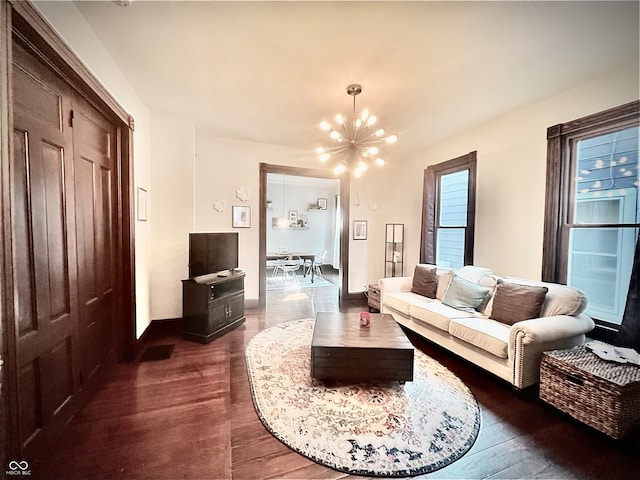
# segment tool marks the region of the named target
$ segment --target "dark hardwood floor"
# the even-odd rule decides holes
[[[249,311],[243,325],[206,346],[183,340],[178,331],[159,328],[147,339],[149,345],[175,344],[172,356],[167,360],[117,365],[107,383],[85,409],[73,419],[53,449],[30,461],[32,478],[125,479],[174,479],[345,478],[350,476],[319,465],[290,450],[265,430],[254,410],[245,368],[244,347],[256,333],[277,323],[300,318],[314,317],[318,311],[338,311],[337,286],[294,291],[269,292],[266,309]],[[612,479],[638,479],[640,471],[640,441],[637,435],[618,443],[566,416],[539,400],[535,389],[519,392],[500,380],[414,335],[409,336],[416,346],[452,370],[470,387],[481,407],[482,419],[480,434],[472,449],[457,462],[423,477],[476,479],[495,478]],[[365,308],[364,299],[362,306],[349,307],[352,312]]]

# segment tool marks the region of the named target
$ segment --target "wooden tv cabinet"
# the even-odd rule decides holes
[[[244,272],[232,272],[225,275],[205,275],[191,279],[183,280],[183,338],[206,344],[226,333],[241,324],[245,321],[244,308]]]

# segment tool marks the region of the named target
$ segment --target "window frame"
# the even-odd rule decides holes
[[[440,178],[445,175],[465,170],[469,170],[467,206],[467,224],[465,230],[464,265],[473,264],[475,229],[475,222],[477,154],[477,150],[438,164],[428,166],[424,171],[423,192],[423,204],[420,255],[420,263],[436,264],[437,255],[436,248],[437,242],[440,196]]]
[[[542,281],[567,284],[569,257],[569,237],[572,229],[577,228],[573,217],[576,198],[572,181],[577,163],[575,148],[579,140],[640,125],[640,101],[635,101],[568,122],[555,125],[547,129],[547,160],[542,274]],[[621,326],[595,318],[596,326],[594,337],[609,341]],[[579,226],[581,228],[616,227],[615,224],[591,224]],[[634,225],[626,225],[622,228],[634,228]]]

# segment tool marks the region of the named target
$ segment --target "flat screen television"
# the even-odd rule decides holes
[[[189,277],[191,278],[227,270],[231,270],[238,267],[238,232],[214,232],[210,233],[189,233]]]

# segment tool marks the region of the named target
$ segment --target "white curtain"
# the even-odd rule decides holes
[[[342,222],[341,219],[340,195],[336,195],[335,218],[334,234],[333,247],[333,253],[332,266],[336,269],[340,270],[340,249],[341,227]]]

